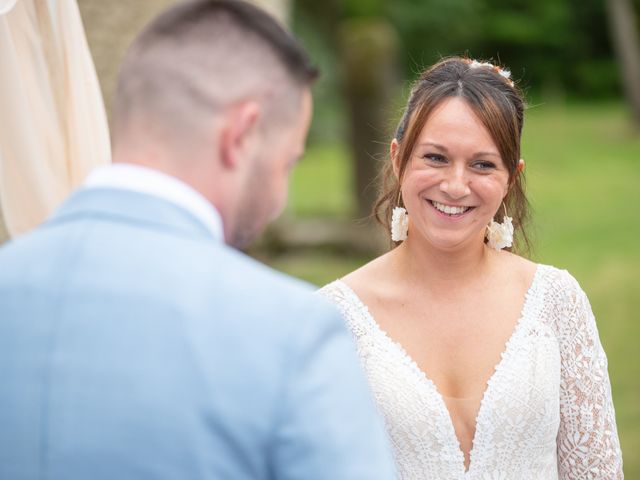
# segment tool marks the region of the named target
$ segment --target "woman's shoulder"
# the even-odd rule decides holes
[[[567,270],[550,265],[541,263],[537,265],[537,274],[543,279],[548,291],[553,294],[562,299],[572,299],[579,295],[583,295],[584,293],[577,279]]]
[[[545,318],[555,320],[563,319],[577,310],[584,310],[589,304],[586,294],[575,277],[565,269],[542,263],[536,263],[513,254],[504,257],[507,267],[512,272],[505,277],[528,286],[527,290],[527,297],[531,298],[530,303],[537,305],[536,310]]]
[[[343,317],[348,328],[356,338],[366,335],[370,330],[371,326],[368,321],[369,311],[367,306],[349,284],[344,281],[345,277],[337,279],[325,285],[318,290],[317,294],[335,306]]]
[[[344,303],[347,299],[347,295],[348,291],[347,286],[341,279],[337,279],[326,284],[317,290],[317,294],[334,304],[338,306]]]
[[[368,310],[367,300],[379,287],[379,280],[385,278],[384,268],[381,266],[385,262],[380,260],[386,255],[384,255],[373,260],[348,274],[325,285],[319,289],[318,294],[322,296],[337,306],[344,316],[348,319],[366,317]]]
[[[499,262],[499,272],[503,272],[500,278],[504,280],[515,281],[525,286],[531,285],[535,278],[538,266],[535,262],[510,252],[503,251],[496,254]]]
[[[590,303],[586,294],[575,277],[565,269],[545,264],[538,264],[536,275],[538,286],[534,294],[539,302],[539,313],[564,339],[564,335],[573,335],[569,332],[576,332],[593,322],[593,315]]]
[[[377,257],[359,268],[328,284],[322,287],[321,291],[331,291],[350,292],[355,294],[359,297],[367,297],[367,293],[378,289],[379,284],[383,283],[387,275],[387,254]]]
[[[546,287],[545,290],[556,292],[558,295],[567,294],[571,296],[583,291],[582,290],[579,283],[573,275],[564,269],[547,264],[535,262],[515,254],[505,252],[503,259],[507,266],[514,274],[517,279],[529,284],[541,284]]]

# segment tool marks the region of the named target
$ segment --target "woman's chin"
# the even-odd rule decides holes
[[[421,236],[415,233],[414,237],[419,243],[429,247],[431,250],[453,253],[459,251],[463,251],[471,249],[475,246],[479,246],[483,243],[483,239],[471,234],[459,234],[462,232],[446,232],[441,235],[435,235]],[[411,232],[408,236],[411,237]]]

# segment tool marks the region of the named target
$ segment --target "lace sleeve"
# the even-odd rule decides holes
[[[587,297],[574,278],[566,274],[557,291],[562,293],[564,300],[558,311],[561,362],[560,425],[557,441],[558,464],[559,478],[563,480],[585,479],[623,479],[622,460],[607,368],[607,359],[600,342],[594,317]]]

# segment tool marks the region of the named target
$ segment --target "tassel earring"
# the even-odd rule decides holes
[[[406,240],[408,232],[409,217],[405,208],[399,206],[401,192],[399,192],[397,203],[398,206],[395,207],[392,212],[391,229],[391,238],[393,242],[398,242]]]
[[[502,250],[504,248],[512,246],[514,229],[512,221],[512,218],[507,215],[506,206],[503,202],[504,212],[503,222],[499,223],[492,220],[487,227],[487,234],[488,246],[498,251]]]

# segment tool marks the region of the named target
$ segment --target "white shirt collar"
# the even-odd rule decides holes
[[[224,236],[222,219],[216,208],[198,192],[190,186],[174,177],[153,169],[131,164],[118,163],[99,167],[92,171],[85,181],[85,188],[95,188],[104,187],[128,190],[147,194],[159,197],[185,209],[198,218],[211,232],[216,239],[223,240]]]

